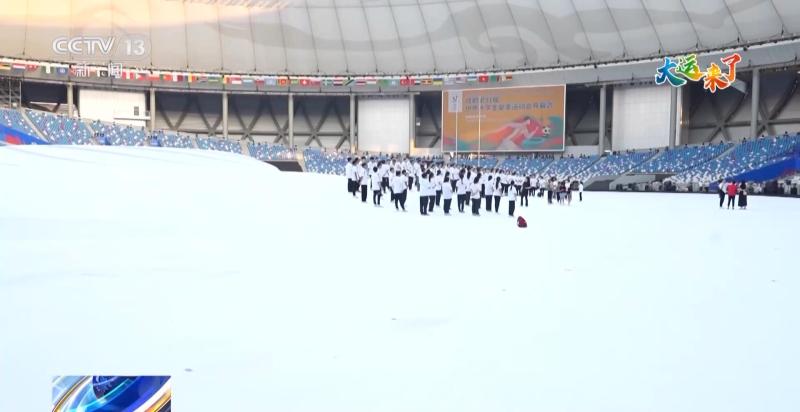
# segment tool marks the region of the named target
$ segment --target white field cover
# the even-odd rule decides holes
[[[751,197],[749,211],[718,210],[714,195],[586,193],[584,203],[548,207],[540,198],[520,210],[530,228],[520,229],[504,214],[476,218],[466,215],[419,217],[415,195],[409,201],[409,214],[365,204],[348,196],[342,177],[284,173],[244,156],[194,150],[90,147],[0,147],[0,411],[42,411],[50,409],[50,378],[58,374],[173,375],[174,411],[383,412],[497,411],[675,412],[796,411],[800,401],[800,287],[797,248],[800,208],[798,200]]]

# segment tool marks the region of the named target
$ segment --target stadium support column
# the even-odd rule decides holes
[[[149,97],[150,104],[149,107],[149,123],[150,133],[153,134],[155,130],[156,106],[156,97],[155,99],[156,93],[155,88],[150,88]]]
[[[72,84],[71,82],[67,84],[67,96],[68,116],[70,117],[74,117],[74,110],[73,105],[74,107],[73,82]]]
[[[409,154],[412,154],[412,150],[416,148],[416,116],[415,97],[415,93],[409,93],[408,97],[409,99]]]
[[[288,136],[289,148],[294,147],[294,96],[291,92],[288,95]]]
[[[598,147],[599,155],[602,155],[604,151],[605,138],[606,132],[606,85],[602,85],[600,89],[599,106],[599,134]]]
[[[676,131],[677,113],[678,91],[678,87],[671,87],[670,94],[670,122],[669,126],[668,145],[671,149],[675,147],[676,137]]]
[[[356,143],[355,139],[356,133],[356,100],[355,95],[351,93],[349,96],[349,134],[350,151],[354,153],[356,150]]]
[[[229,96],[227,91],[223,91],[222,96],[222,116],[223,136],[226,140],[228,137],[228,100]]]
[[[752,71],[751,98],[751,108],[750,131],[750,136],[755,138],[758,134],[758,113],[760,105],[760,70],[756,68]]]

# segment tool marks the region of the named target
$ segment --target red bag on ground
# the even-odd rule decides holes
[[[520,228],[527,228],[527,223],[525,219],[521,216],[517,218],[517,226]]]

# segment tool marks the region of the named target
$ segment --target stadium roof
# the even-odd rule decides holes
[[[0,12],[6,22],[0,28],[0,55],[60,61],[132,59],[119,54],[128,48],[126,40],[144,41],[144,52],[130,63],[140,67],[262,73],[339,74],[461,72],[545,67],[618,61],[791,38],[800,33],[800,3],[796,0],[369,0],[251,0],[247,1],[167,0],[75,0],[69,1],[35,0],[21,1],[9,0]],[[112,36],[117,39],[115,54],[102,56],[54,51],[54,39],[79,36]]]

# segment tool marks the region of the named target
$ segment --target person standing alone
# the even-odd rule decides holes
[[[726,181],[725,183],[722,179],[719,179],[718,182],[719,208],[723,208],[726,192]]]

